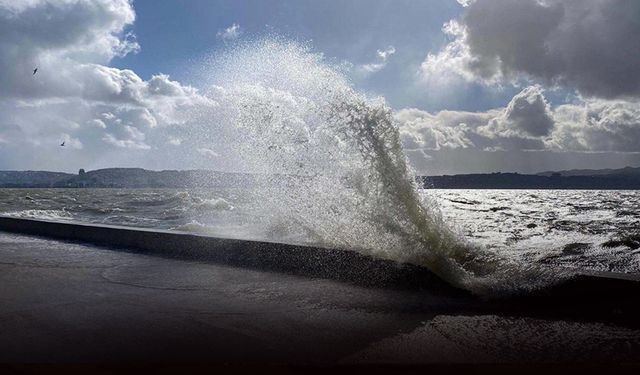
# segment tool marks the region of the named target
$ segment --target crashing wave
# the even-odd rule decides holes
[[[556,278],[546,271],[511,260],[468,242],[445,223],[435,203],[419,195],[414,177],[401,144],[398,129],[390,108],[379,98],[369,98],[355,90],[339,69],[325,62],[322,56],[311,52],[307,46],[277,38],[267,38],[242,45],[214,62],[215,82],[208,94],[211,100],[219,104],[215,110],[194,114],[201,125],[195,131],[203,141],[222,142],[235,162],[237,170],[257,173],[257,183],[252,195],[255,207],[263,213],[267,225],[280,232],[285,228],[306,231],[309,241],[323,246],[349,249],[377,257],[424,266],[453,284],[478,293],[511,292],[541,287]]]
[[[7,216],[23,218],[28,218],[50,220],[69,220],[73,219],[72,215],[68,212],[64,210],[40,209],[29,209],[31,210],[26,210],[10,212],[4,213],[3,215]]]

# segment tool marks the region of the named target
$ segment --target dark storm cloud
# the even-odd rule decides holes
[[[398,117],[406,147],[438,144],[439,148],[423,147],[424,158],[417,152],[410,153],[415,165],[455,169],[449,160],[463,160],[462,155],[471,156],[487,163],[484,170],[504,170],[513,161],[513,170],[535,170],[535,165],[527,166],[527,155],[545,164],[553,158],[588,167],[576,158],[581,154],[596,167],[610,166],[609,161],[631,160],[619,155],[640,153],[640,22],[640,1],[632,0],[458,0],[465,7],[463,15],[444,24],[443,31],[451,40],[436,53],[429,53],[419,71],[422,82],[432,89],[446,89],[462,83],[464,88],[482,87],[488,94],[504,92],[505,87],[511,90],[525,84],[532,85],[515,95],[504,108],[472,113],[450,111],[421,115],[419,120],[406,121],[407,113]],[[544,97],[544,88],[553,90],[554,106]],[[477,121],[459,122],[461,115]],[[461,147],[460,139],[467,140]]]
[[[477,0],[469,3],[462,18],[454,22],[458,30],[450,26],[445,31],[457,38],[438,55],[430,55],[424,66],[431,67],[443,59],[456,62],[462,76],[469,77],[470,73],[477,78],[487,81],[495,80],[496,75],[509,80],[523,76],[540,80],[546,84],[578,89],[582,95],[611,99],[616,98],[640,97],[640,4],[639,0]],[[440,64],[446,66],[446,61]]]

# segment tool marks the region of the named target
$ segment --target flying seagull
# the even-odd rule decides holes
[[[35,75],[37,72],[38,70],[37,66],[33,71],[33,75]]]
[[[63,141],[60,145],[61,147],[65,147],[65,142],[67,141]]]

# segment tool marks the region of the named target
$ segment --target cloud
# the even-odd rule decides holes
[[[143,132],[132,126],[126,125],[118,129],[122,135],[116,136],[107,132],[103,138],[104,141],[117,147],[124,148],[139,149],[146,150],[152,148],[144,142],[145,136]]]
[[[406,150],[439,150],[445,148],[451,149],[473,147],[474,145],[468,136],[471,130],[467,122],[480,123],[484,123],[482,114],[443,112],[433,115],[427,112],[416,109],[404,109],[396,113],[395,118],[401,125],[400,130],[400,136]]]
[[[427,56],[419,68],[420,80],[433,90],[444,90],[466,83],[484,86],[497,93],[504,85],[527,87],[508,101],[505,107],[476,113],[449,111],[421,115],[422,121],[401,123],[406,148],[418,146],[431,157],[428,163],[412,158],[422,165],[453,165],[451,160],[470,164],[461,155],[480,159],[489,165],[509,165],[496,157],[515,158],[514,165],[526,166],[527,154],[534,160],[570,160],[575,165],[581,158],[594,164],[594,154],[607,154],[606,160],[631,160],[629,156],[611,156],[624,154],[631,155],[640,152],[640,70],[640,49],[633,42],[640,33],[640,3],[622,0],[599,1],[593,0],[476,0],[458,2],[465,7],[462,17],[445,23],[443,31],[450,41],[440,50]],[[574,102],[553,106],[545,99],[543,87],[578,92]]]
[[[378,72],[386,67],[389,58],[395,54],[396,50],[394,46],[390,46],[383,50],[377,50],[377,61],[373,63],[365,64],[359,66],[359,72],[363,75],[367,75]]]
[[[458,3],[464,7],[466,7],[470,5],[474,0],[456,0]]]
[[[217,32],[216,37],[220,39],[225,42],[230,42],[239,38],[242,33],[242,31],[239,24],[235,23],[232,24],[232,25],[225,29]]]
[[[422,63],[419,70],[419,75],[422,81],[432,87],[437,86],[445,87],[457,81],[461,80],[469,82],[477,82],[489,86],[494,86],[499,84],[503,80],[503,76],[491,66],[484,66],[484,63],[473,55],[468,44],[468,33],[466,27],[456,20],[452,20],[444,24],[442,30],[452,41],[445,46],[442,50],[435,54],[429,53],[426,58]]]
[[[387,49],[383,50],[377,50],[377,53],[380,58],[384,61],[386,62],[389,57],[396,53],[396,51],[395,47],[391,45]]]
[[[434,114],[416,109],[404,109],[396,112],[395,119],[398,123],[403,146],[411,152],[422,151],[428,155],[441,151],[454,150],[504,151],[539,151],[587,153],[602,152],[635,153],[640,151],[640,101],[605,100],[601,99],[581,99],[575,103],[565,104],[552,108],[544,96],[544,92],[540,86],[530,86],[515,95],[505,107],[482,112],[442,111]]]
[[[400,132],[404,147],[411,150],[419,149],[432,151],[473,148],[483,150],[539,150],[545,148],[545,142],[554,127],[554,122],[549,105],[543,95],[542,89],[538,86],[531,86],[516,95],[506,107],[482,112],[448,111],[443,111],[433,114],[415,109],[406,109],[398,111],[395,116],[400,125]]]
[[[214,158],[219,156],[219,154],[212,150],[207,148],[198,148],[197,151],[199,153],[202,155],[209,157],[214,157]]]
[[[514,96],[501,115],[491,120],[488,125],[479,129],[481,133],[487,134],[491,137],[498,135],[505,137],[539,137],[548,136],[554,127],[554,121],[549,104],[543,94],[543,89],[539,86],[530,86]]]
[[[552,138],[548,143],[549,148],[560,150],[568,150],[594,152],[640,152],[640,101],[615,101],[591,99],[578,104],[567,104],[559,106],[554,113],[556,128]]]
[[[167,144],[174,146],[180,146],[182,144],[182,140],[178,138],[176,138],[170,137],[167,142]]]
[[[215,104],[192,87],[183,85],[164,74],[153,75],[149,80],[144,80],[131,70],[110,67],[109,63],[114,58],[137,52],[140,48],[134,36],[128,29],[136,19],[132,3],[126,0],[67,0],[63,1],[31,0],[27,1],[0,1],[0,116],[0,136],[6,142],[0,153],[1,167],[24,168],[52,165],[57,169],[72,163],[97,162],[119,149],[152,150],[151,141],[167,127],[183,125],[188,121],[191,109]],[[73,152],[75,156],[61,159],[59,143],[64,140],[66,145],[65,154]],[[36,66],[38,70],[35,75],[31,72]]]
[[[463,17],[446,24],[444,30],[453,40],[438,53],[428,55],[421,67],[421,75],[426,78],[442,72],[467,80],[485,83],[501,81],[528,79],[537,80],[549,86],[560,86],[577,89],[583,96],[613,99],[640,97],[640,49],[635,41],[640,34],[640,2],[625,0],[602,1],[598,0],[479,0],[465,3],[466,7]]]
[[[40,1],[0,3],[0,80],[3,88],[1,96],[16,95],[27,97],[50,95],[63,89],[73,91],[81,87],[65,84],[78,73],[84,74],[88,67],[82,66],[79,73],[68,61],[81,61],[87,64],[106,63],[115,57],[136,51],[139,47],[133,37],[123,32],[135,19],[135,14],[129,2],[124,0],[106,1],[77,0],[56,2]],[[28,77],[36,66],[39,72],[32,77]]]

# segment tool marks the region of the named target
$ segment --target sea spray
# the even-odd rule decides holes
[[[372,256],[424,266],[451,283],[480,294],[517,292],[547,285],[554,279],[547,271],[510,260],[466,241],[444,222],[434,201],[419,195],[414,177],[401,144],[397,125],[390,110],[381,98],[369,98],[355,90],[339,69],[325,62],[322,55],[311,52],[308,46],[278,38],[266,38],[239,46],[214,61],[211,70],[215,73],[208,97],[218,105],[214,109],[196,113],[200,126],[195,129],[200,140],[214,142],[225,149],[226,159],[232,159],[237,169],[256,174],[256,183],[251,193],[255,208],[262,214],[273,240],[286,240],[292,232],[303,233],[309,243],[361,252]]]

